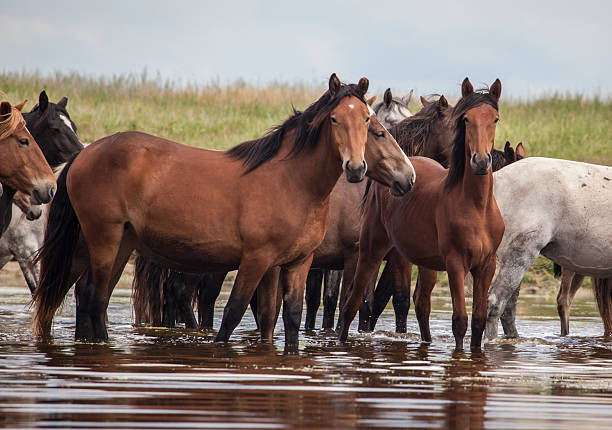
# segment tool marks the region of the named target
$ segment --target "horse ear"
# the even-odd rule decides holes
[[[341,87],[341,83],[339,79],[335,73],[332,73],[332,74],[329,79],[329,91],[332,97],[336,95],[340,88]]]
[[[391,104],[393,97],[392,93],[390,89],[391,88],[387,88],[384,94],[384,95],[383,99],[385,104],[387,107]]]
[[[462,89],[462,97],[464,98],[468,96],[474,92],[474,90],[473,86],[469,80],[467,76],[463,81],[462,84],[461,91]]]
[[[22,111],[23,108],[27,102],[27,99],[24,100],[20,103],[14,106],[17,110]]]
[[[39,109],[42,111],[46,110],[48,106],[49,100],[45,90],[44,90],[40,93],[39,98]]]
[[[56,104],[65,109],[67,105],[68,100],[67,97],[62,97],[62,99],[56,103]]]
[[[516,156],[514,150],[511,145],[509,141],[507,141],[504,148],[504,156],[507,161],[512,162],[516,161]]]
[[[11,106],[10,102],[6,101],[2,101],[0,105],[0,115],[7,115],[11,113]]]
[[[376,101],[377,97],[375,94],[374,96],[373,96],[368,99],[367,98],[367,103],[369,106],[373,106],[374,102]]]
[[[428,101],[425,97],[421,96],[420,95],[420,100],[423,106],[424,107],[425,107],[431,104],[433,102]]]
[[[369,85],[369,81],[366,77],[362,77],[359,81],[357,85],[357,90],[362,96],[363,98],[367,92]]]
[[[517,155],[522,157],[525,158],[527,157],[526,152],[522,143],[521,141],[517,146],[516,149],[516,153]]]
[[[403,100],[405,104],[405,105],[409,105],[410,102],[412,98],[413,94],[413,90],[412,88],[407,96],[404,96]]]
[[[446,98],[443,95],[439,98],[438,103],[438,109],[440,110],[444,109],[448,107],[448,102]]]
[[[489,94],[494,98],[496,102],[498,102],[501,96],[502,85],[500,80],[496,79],[494,83],[491,86],[489,90]]]

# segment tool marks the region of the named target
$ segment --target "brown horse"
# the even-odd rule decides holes
[[[314,253],[312,267],[329,267],[341,269],[345,266],[351,266],[350,274],[354,272],[358,247],[360,220],[360,202],[363,195],[365,183],[353,184],[341,177],[330,194],[330,221],[322,243],[317,248]],[[366,150],[366,157],[370,166],[368,176],[384,184],[395,186],[387,177],[377,175],[380,166],[388,165],[383,171],[389,171],[392,166],[388,163],[397,163],[403,155],[395,140],[373,114],[369,123]],[[138,321],[160,321],[164,306],[158,292],[163,283],[157,282],[150,286],[147,277],[155,275],[156,268],[151,265],[152,273],[148,274],[143,270],[136,271],[133,285],[135,314]],[[212,328],[213,321],[214,305],[227,272],[219,272],[205,274],[197,280],[199,320],[201,328]],[[152,306],[155,310],[156,319],[146,317],[147,310]],[[139,267],[147,264],[140,256],[138,259]],[[252,308],[256,308],[257,300],[251,300]],[[190,301],[190,292],[182,296]],[[367,104],[371,105],[374,99],[370,99]],[[148,289],[157,290],[148,294]],[[157,301],[153,305],[151,297]]]
[[[376,274],[376,270],[387,253],[394,248],[406,259],[427,269],[431,274],[444,269],[448,273],[453,305],[452,327],[457,349],[462,349],[467,325],[464,291],[464,282],[467,271],[471,272],[474,279],[474,298],[471,347],[479,350],[487,316],[487,294],[495,269],[495,253],[503,236],[504,224],[493,195],[492,152],[498,115],[498,103],[501,93],[501,82],[497,79],[487,91],[475,92],[467,77],[462,83],[462,97],[453,109],[451,117],[456,128],[450,167],[448,171],[432,160],[418,157],[411,158],[419,180],[412,192],[399,199],[389,199],[377,184],[373,186],[365,203],[357,269],[349,296],[340,314],[338,329],[340,340],[347,340],[349,326],[359,307],[366,288]],[[419,276],[418,299],[415,305],[423,341],[432,341],[429,329],[429,301],[422,300],[436,283],[427,282],[421,270]]]
[[[58,181],[61,187],[51,207],[45,242],[41,251],[41,279],[35,295],[35,334],[49,336],[53,315],[69,288],[89,266],[90,280],[87,288],[77,288],[77,316],[76,335],[78,339],[107,340],[105,315],[110,295],[132,251],[136,250],[159,264],[179,271],[194,272],[239,269],[216,340],[226,342],[241,319],[255,289],[273,283],[275,290],[280,266],[283,285],[285,341],[295,346],[301,316],[303,288],[314,250],[323,238],[329,214],[329,194],[344,169],[349,181],[359,182],[366,173],[365,149],[370,112],[363,98],[368,86],[368,79],[362,78],[357,85],[345,85],[333,74],[324,95],[303,112],[297,112],[263,138],[243,143],[227,151],[213,151],[194,148],[137,132],[121,133],[102,139],[83,150],[64,170]],[[379,168],[397,194],[409,190],[414,180],[414,173],[406,159]],[[76,250],[85,243],[90,261]]]
[[[55,176],[47,163],[40,148],[28,130],[21,111],[26,101],[14,106],[4,100],[0,105],[0,181],[3,186],[3,194],[0,200],[0,234],[4,232],[10,223],[12,212],[12,198],[17,190],[29,196],[30,203],[35,205],[49,202],[53,197],[56,187]]]

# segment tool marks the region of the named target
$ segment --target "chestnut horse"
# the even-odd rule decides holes
[[[77,288],[76,339],[107,340],[105,316],[110,295],[131,253],[135,250],[162,265],[179,271],[194,272],[239,269],[216,340],[226,343],[241,319],[256,288],[276,287],[280,275],[283,287],[285,342],[290,345],[297,345],[305,279],[314,251],[323,238],[329,215],[329,194],[344,169],[349,181],[360,182],[368,169],[364,158],[370,112],[363,98],[369,82],[363,77],[357,85],[342,85],[336,75],[331,74],[328,92],[303,112],[297,112],[263,138],[243,143],[227,151],[202,150],[138,132],[119,133],[102,139],[84,149],[62,172],[58,194],[51,207],[45,242],[40,254],[41,278],[35,294],[34,330],[38,336],[49,336],[54,313],[72,284],[89,268],[90,280],[85,287]],[[399,182],[399,189],[409,190],[414,180],[414,173],[407,160],[403,159],[388,170],[389,182]],[[77,250],[86,244],[90,260]],[[271,332],[262,327],[262,337],[267,340]]]
[[[0,181],[2,185],[2,195],[0,199],[0,234],[4,233],[10,223],[12,216],[12,200],[16,190],[30,196],[30,203],[35,205],[49,202],[53,198],[56,188],[55,176],[46,161],[40,148],[28,130],[21,111],[26,101],[14,106],[4,100],[0,105]]]
[[[462,83],[462,97],[453,109],[451,117],[456,128],[450,167],[448,171],[432,160],[418,157],[411,158],[419,180],[412,192],[399,199],[390,199],[376,183],[370,191],[364,206],[364,218],[360,237],[359,256],[356,272],[348,298],[341,311],[338,326],[339,338],[343,341],[347,339],[349,327],[360,305],[366,288],[376,274],[381,261],[393,247],[406,259],[431,271],[447,270],[453,302],[452,326],[457,349],[462,349],[467,326],[467,316],[464,293],[464,282],[467,271],[471,272],[474,280],[471,347],[479,350],[487,316],[487,292],[495,271],[495,253],[503,236],[504,224],[493,194],[492,153],[498,114],[498,103],[501,93],[501,82],[497,79],[487,91],[475,92],[467,77]],[[420,271],[419,276],[418,296],[415,307],[423,341],[431,341],[429,326],[429,302],[423,300],[436,282],[427,282]]]

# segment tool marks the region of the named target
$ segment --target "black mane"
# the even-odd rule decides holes
[[[434,102],[427,105],[414,115],[403,120],[399,123],[389,129],[390,134],[394,137],[403,151],[409,156],[413,156],[422,155],[424,150],[424,145],[428,137],[431,133],[432,126],[438,119],[443,118],[444,114],[438,109],[438,103]]]
[[[267,134],[260,138],[242,143],[226,151],[227,155],[236,160],[242,160],[246,170],[245,174],[254,170],[277,154],[280,148],[283,136],[287,132],[295,129],[297,134],[289,155],[297,155],[304,151],[311,151],[316,145],[325,119],[344,97],[355,96],[365,104],[363,96],[359,93],[355,84],[343,84],[333,98],[328,90],[317,101],[312,104],[303,112],[293,109],[293,114],[280,125],[273,127]]]
[[[489,94],[488,90],[484,89],[472,93],[464,98],[460,99],[452,110],[450,119],[455,126],[455,137],[452,144],[452,153],[449,170],[445,183],[445,188],[450,189],[462,181],[464,173],[465,163],[465,127],[464,116],[466,112],[482,104],[488,104],[498,111],[498,102]]]

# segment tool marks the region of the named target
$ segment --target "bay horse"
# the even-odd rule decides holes
[[[165,297],[168,284],[156,273],[165,271],[139,255],[133,283],[134,299],[134,307],[137,323],[160,323],[165,319],[169,322],[173,319],[164,317],[168,303],[181,303],[182,310],[176,309],[171,312],[183,314],[187,307],[184,302],[191,303],[192,293],[185,285],[197,288],[198,292],[197,297],[200,328],[212,328],[215,302],[219,294],[227,271],[200,275],[200,278],[185,280],[180,277],[174,277],[177,281],[177,291],[171,294],[182,298]],[[354,270],[359,233],[360,219],[360,203],[364,190],[364,183],[354,184],[341,177],[330,195],[330,220],[323,241],[314,252],[313,262],[308,277],[307,288],[312,285],[312,274],[317,270],[312,268],[342,269],[346,265],[352,264]],[[369,124],[366,148],[366,157],[370,166],[368,175],[388,186],[394,186],[386,177],[376,176],[379,164],[404,156],[396,142],[386,129],[378,120],[376,115],[372,114]],[[251,306],[255,314],[257,300],[254,295]],[[313,295],[311,288],[307,293],[307,306],[309,302],[308,297]],[[159,295],[160,287],[164,289],[164,298]],[[368,105],[373,104],[373,98],[369,98]],[[320,286],[317,301],[320,302]],[[310,315],[310,307],[307,316],[307,322]],[[347,260],[354,257],[352,263]],[[148,317],[149,310],[153,311]]]
[[[39,278],[39,270],[38,265],[32,265],[32,258],[35,252],[42,246],[46,221],[47,205],[32,205],[28,194],[18,191],[13,197],[12,213],[11,220],[7,229],[0,239],[0,270],[4,267],[8,261],[14,260],[18,262],[30,291],[33,293]],[[76,127],[66,109],[68,100],[65,96],[56,103],[50,102],[44,89],[39,96],[39,101],[30,112],[23,113],[27,128],[42,151],[45,158],[52,169],[57,170],[73,154],[80,151],[83,147],[76,133]],[[27,214],[25,218],[21,216],[21,212]],[[42,219],[38,219],[42,214],[46,215]]]
[[[26,101],[13,106],[7,101],[1,101],[0,106],[0,180],[3,192],[0,198],[0,235],[4,233],[8,227],[12,218],[12,201],[16,191],[21,191],[30,197],[30,203],[35,205],[49,202],[53,198],[56,188],[56,181],[51,169],[45,160],[40,148],[29,131],[21,111]]]
[[[360,318],[359,323],[360,331],[373,331],[380,315],[384,310],[392,296],[395,315],[397,333],[406,333],[407,317],[410,306],[412,264],[404,259],[399,253],[391,251],[387,257],[387,264],[384,269],[374,291],[368,291],[364,303],[360,309]],[[492,155],[492,169],[494,173],[503,167],[527,157],[522,141],[516,146],[516,151],[507,140],[504,151],[493,149]],[[427,142],[422,148],[428,147]]]
[[[497,253],[499,264],[499,271],[489,291],[486,336],[490,340],[498,335],[498,321],[503,314],[502,322],[506,336],[513,337],[519,336],[515,324],[515,309],[521,282],[525,272],[540,254],[563,267],[578,274],[598,278],[594,288],[604,324],[604,334],[612,335],[612,225],[609,221],[609,206],[612,199],[612,167],[572,161],[536,157],[532,157],[513,164],[495,174],[495,196],[506,225],[506,231]]]
[[[462,82],[462,97],[453,109],[451,117],[456,128],[450,167],[448,171],[431,159],[419,157],[410,158],[420,179],[412,191],[399,199],[389,199],[376,184],[371,188],[364,206],[364,216],[360,238],[358,264],[349,295],[341,311],[337,328],[341,342],[346,340],[350,325],[361,303],[366,287],[374,277],[383,258],[393,247],[406,259],[432,271],[447,270],[453,303],[452,327],[458,351],[463,349],[463,341],[467,328],[467,316],[464,293],[464,282],[467,271],[471,272],[474,280],[471,348],[479,350],[487,316],[487,292],[495,271],[495,253],[504,233],[504,222],[493,195],[492,152],[498,114],[498,102],[501,95],[501,82],[497,79],[487,91],[475,92],[468,78]],[[420,300],[435,284],[424,279],[420,271],[418,293],[415,307],[423,341],[430,342],[429,321],[429,302]]]
[[[369,81],[363,77],[358,84],[345,85],[332,73],[328,91],[302,113],[298,111],[264,137],[241,144],[227,151],[217,151],[194,148],[138,132],[119,133],[102,139],[81,151],[62,171],[58,193],[51,207],[45,242],[40,254],[41,278],[35,294],[34,333],[39,336],[49,337],[54,313],[72,284],[88,269],[90,278],[86,288],[77,287],[76,338],[97,341],[108,339],[105,318],[110,294],[133,250],[172,270],[193,272],[239,269],[216,340],[225,343],[241,319],[256,288],[276,287],[279,275],[283,286],[285,340],[288,345],[297,345],[305,279],[314,251],[323,238],[329,215],[329,194],[343,171],[351,182],[361,182],[367,170],[365,155],[368,124],[371,115],[364,99]],[[394,192],[402,193],[410,189],[414,180],[414,172],[405,156],[383,170]]]

